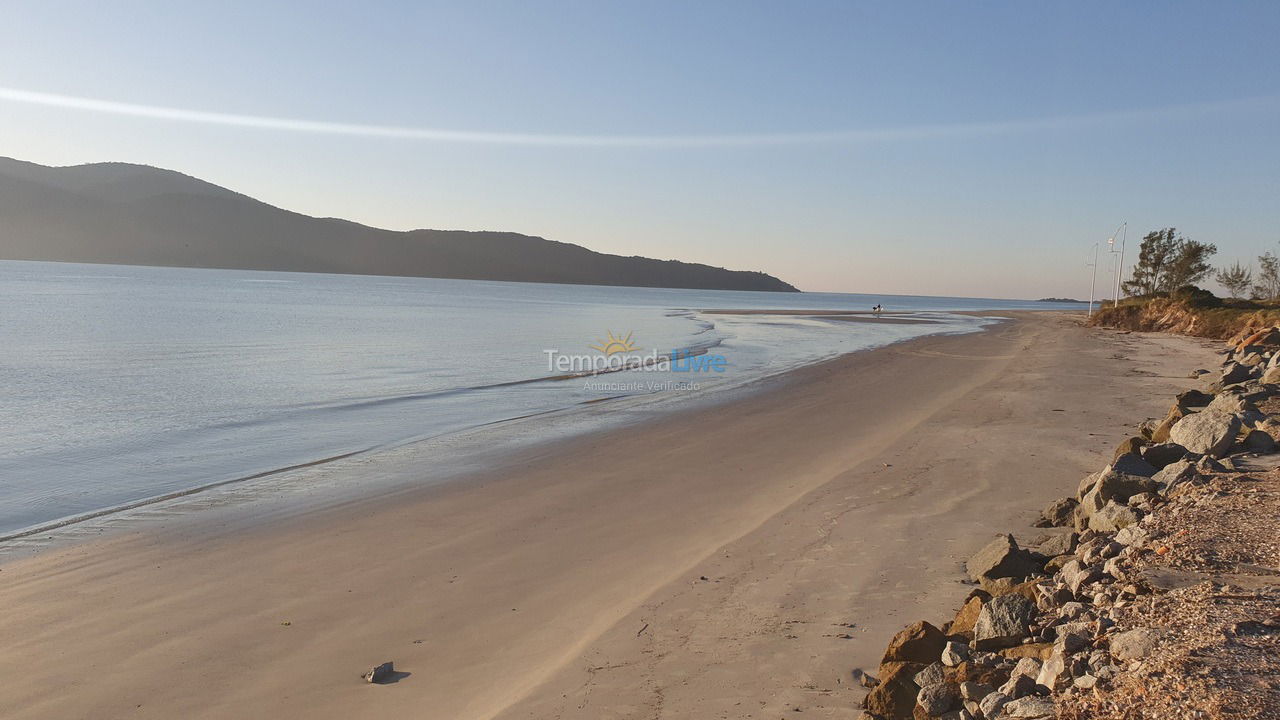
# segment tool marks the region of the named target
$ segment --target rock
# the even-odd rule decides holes
[[[1015,677],[1023,675],[1033,679],[1037,677],[1041,669],[1041,663],[1038,659],[1031,657],[1025,657],[1018,660],[1011,672],[1011,677]]]
[[[1163,493],[1167,493],[1172,488],[1181,483],[1196,480],[1199,476],[1196,465],[1188,460],[1179,460],[1167,466],[1157,473],[1153,478]]]
[[[1214,395],[1207,393],[1195,389],[1191,389],[1178,394],[1175,399],[1175,402],[1178,406],[1186,408],[1201,408],[1206,406],[1213,401]],[[1207,370],[1199,374],[1208,374]]]
[[[948,628],[950,634],[972,639],[974,628],[984,603],[984,598],[979,596],[973,596],[966,602],[958,612]]]
[[[925,621],[919,621],[898,632],[890,642],[882,659],[882,664],[894,661],[900,661],[924,664],[930,664],[937,660],[946,641],[945,635],[936,627]]]
[[[1037,684],[1050,690],[1055,691],[1068,685],[1072,679],[1067,667],[1066,657],[1064,653],[1056,650],[1042,665],[1036,679]]]
[[[968,681],[960,683],[960,691],[963,699],[968,700],[979,701],[994,691],[994,688],[990,684]]]
[[[975,647],[983,650],[1010,646],[1021,642],[1028,634],[1028,627],[1034,620],[1037,612],[1035,604],[1020,594],[1010,594],[993,598],[983,606],[974,629]]]
[[[1252,368],[1235,362],[1231,362],[1223,369],[1221,382],[1225,386],[1246,381],[1252,377]]]
[[[1016,645],[999,651],[1002,657],[1012,660],[1018,660],[1022,658],[1032,658],[1040,660],[1048,656],[1052,652],[1053,644],[1046,642],[1031,642],[1029,643],[1024,641],[1023,644]]]
[[[1108,502],[1104,507],[1089,518],[1089,528],[1104,532],[1114,532],[1138,522],[1140,518],[1135,509],[1117,503],[1113,500]]]
[[[1143,447],[1146,443],[1145,438],[1135,436],[1124,439],[1116,449],[1113,455],[1113,463],[1121,457],[1127,454],[1140,455]]]
[[[1039,571],[1043,565],[1029,553],[1019,548],[1012,535],[1007,534],[998,537],[969,559],[965,565],[971,579],[980,583],[983,579],[1012,578],[1023,578]]]
[[[875,677],[858,668],[854,668],[851,673],[853,677],[857,680],[862,687],[869,689],[876,687],[879,683],[879,680]]]
[[[368,683],[381,684],[393,678],[395,673],[393,662],[389,661],[373,667],[369,672],[362,676]]]
[[[1112,472],[1124,475],[1134,475],[1144,477],[1152,477],[1158,470],[1136,453],[1128,453],[1117,457],[1109,467]]]
[[[1120,530],[1115,536],[1114,541],[1125,546],[1136,547],[1140,547],[1146,543],[1150,536],[1148,531],[1139,525],[1130,525]]]
[[[1067,585],[1074,596],[1079,596],[1083,587],[1102,578],[1098,569],[1092,566],[1085,565],[1078,560],[1073,560],[1064,565],[1059,574],[1062,579]]]
[[[1222,457],[1234,441],[1241,428],[1241,421],[1236,415],[1210,412],[1206,411],[1182,418],[1173,427],[1170,433],[1170,439],[1184,447],[1189,451],[1213,457]]]
[[[1200,458],[1195,465],[1196,470],[1201,474],[1229,472],[1229,469],[1225,465],[1212,457],[1206,456]]]
[[[1037,527],[1065,527],[1071,524],[1072,515],[1079,501],[1072,497],[1064,497],[1051,503],[1042,510],[1040,517],[1032,526]]]
[[[1051,699],[1028,695],[1008,702],[1001,710],[1001,717],[1016,718],[1050,718],[1055,716],[1056,712],[1054,703]]]
[[[997,691],[989,694],[979,701],[979,707],[984,718],[996,718],[1006,704],[1009,702],[1010,698],[1002,693]]]
[[[1056,637],[1054,653],[1060,650],[1065,654],[1069,655],[1082,650],[1090,644],[1093,636],[1092,623],[1081,621],[1064,623],[1056,628]]]
[[[1026,675],[1014,675],[1003,685],[997,691],[1010,698],[1015,699],[1031,695],[1037,691],[1037,684],[1034,678]]]
[[[1143,459],[1159,471],[1171,464],[1183,459],[1187,454],[1186,448],[1176,443],[1166,442],[1148,446],[1143,452]]]
[[[863,708],[873,716],[887,720],[911,720],[919,689],[911,679],[912,663],[900,663],[895,665],[887,672],[882,672],[881,681],[863,700]]]
[[[1202,412],[1210,413],[1233,414],[1238,415],[1242,414],[1251,408],[1251,404],[1241,395],[1227,392],[1223,392],[1216,396],[1213,400]]]
[[[1268,367],[1263,374],[1261,380],[1264,384],[1280,384],[1280,367],[1272,366]]]
[[[1276,448],[1276,443],[1273,437],[1267,433],[1260,430],[1251,430],[1244,438],[1243,443],[1244,447],[1253,452],[1268,453],[1272,452]]]
[[[1074,679],[1073,683],[1074,687],[1086,690],[1093,689],[1097,683],[1097,677],[1086,673]]]
[[[1158,496],[1152,493],[1139,493],[1130,497],[1127,503],[1128,506],[1137,509],[1148,512],[1152,509],[1153,503]]]
[[[1188,411],[1179,405],[1175,404],[1157,427],[1152,432],[1151,442],[1156,444],[1168,442],[1169,440],[1172,427],[1184,417],[1188,415]]]
[[[941,663],[948,667],[954,667],[968,660],[969,656],[969,645],[952,641],[948,641],[943,650],[941,656]]]
[[[1110,641],[1111,654],[1116,658],[1122,660],[1132,660],[1147,657],[1159,644],[1163,634],[1159,631],[1147,628],[1141,628],[1119,633],[1113,636]]]
[[[922,688],[941,683],[945,680],[944,667],[940,662],[935,661],[914,675],[912,679],[915,684]]]
[[[1074,549],[1078,540],[1078,534],[1074,532],[1064,532],[1051,535],[1045,540],[1036,546],[1037,551],[1043,555],[1050,557],[1054,557],[1072,552]]]
[[[1080,501],[1080,508],[1085,518],[1089,518],[1104,507],[1108,501],[1125,502],[1133,495],[1154,490],[1158,487],[1153,477],[1117,472],[1110,467],[1100,473],[1097,480]]]
[[[952,684],[940,682],[929,686],[922,687],[917,696],[917,705],[930,716],[941,716],[960,703],[960,696],[958,687]]]

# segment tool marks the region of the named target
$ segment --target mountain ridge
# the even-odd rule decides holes
[[[704,264],[602,253],[574,244],[515,232],[418,229],[401,231],[382,229],[339,218],[319,218],[282,208],[178,171],[120,162],[52,167],[0,156],[0,259],[60,261],[182,267],[269,270],[625,286],[796,292],[796,288],[764,272],[725,269]]]

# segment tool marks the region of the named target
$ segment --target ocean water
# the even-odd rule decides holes
[[[806,363],[925,334],[977,331],[987,320],[949,314],[955,311],[1057,307],[1049,304],[961,298],[672,290],[381,277],[0,261],[0,483],[0,536],[162,495],[356,453],[367,453],[543,413],[565,413],[628,396],[645,395],[669,401],[672,407]],[[591,376],[560,372],[553,364],[556,356],[604,357],[591,347],[606,341],[610,332],[636,346],[626,357],[684,349],[723,359],[723,371],[682,372],[654,367]],[[855,323],[820,317],[707,314],[705,309],[868,309],[877,303],[927,324]]]

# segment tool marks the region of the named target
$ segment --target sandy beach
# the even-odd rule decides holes
[[[1217,364],[1209,344],[1193,339],[1094,331],[1059,313],[1006,313],[1015,319],[978,334],[926,338],[848,355],[774,379],[750,396],[642,424],[518,452],[484,472],[447,485],[375,497],[284,517],[256,526],[218,525],[216,508],[199,523],[174,522],[54,549],[0,565],[0,714],[14,718],[704,718],[856,718],[862,693],[849,671],[875,666],[888,638],[909,620],[941,615],[967,593],[959,564],[996,532],[1027,525],[1046,502],[1073,490],[1138,419],[1160,415],[1192,369]],[[393,685],[366,685],[359,674],[389,659],[403,675]]]

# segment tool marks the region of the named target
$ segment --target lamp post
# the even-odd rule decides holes
[[[1114,297],[1113,302],[1114,306],[1118,306],[1120,298],[1121,286],[1123,271],[1125,248],[1125,244],[1127,237],[1127,221],[1122,223],[1108,240],[1111,249],[1109,252],[1114,253],[1118,253],[1118,260],[1115,267]],[[1121,246],[1119,252],[1114,249],[1115,234],[1121,234],[1122,238]]]
[[[1097,261],[1100,242],[1094,242],[1092,249],[1092,261],[1087,264],[1092,269],[1092,273],[1090,297],[1088,306],[1087,317],[1091,317],[1093,313],[1093,307],[1095,299],[1096,289]]]

